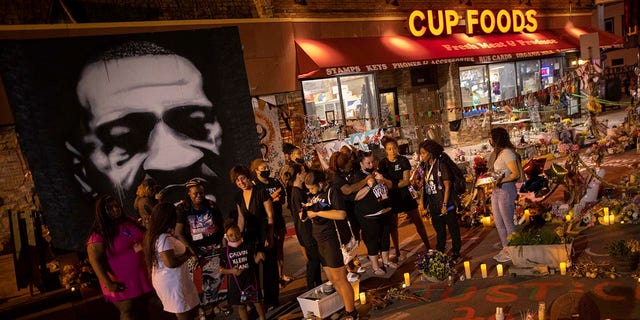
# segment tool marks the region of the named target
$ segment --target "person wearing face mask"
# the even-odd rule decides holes
[[[385,275],[386,272],[380,266],[378,260],[379,252],[384,266],[395,270],[399,266],[389,260],[390,234],[390,215],[386,213],[391,212],[391,204],[388,195],[388,188],[384,185],[382,176],[378,173],[374,173],[374,159],[371,152],[364,152],[360,151],[358,156],[359,170],[353,172],[353,180],[359,180],[364,179],[367,183],[364,187],[357,192],[355,196],[355,214],[362,228],[363,238],[372,265],[373,273],[378,276]]]
[[[233,217],[243,234],[245,242],[254,248],[256,252],[262,252],[266,255],[262,265],[263,271],[261,281],[265,299],[264,301],[266,309],[279,306],[279,281],[277,262],[274,247],[274,219],[273,200],[266,189],[255,187],[254,183],[251,179],[252,171],[244,165],[236,165],[230,171],[230,176],[235,185],[240,189],[235,198],[235,202],[237,209],[237,216]]]
[[[247,304],[253,304],[260,319],[262,320],[266,319],[263,305],[261,301],[263,297],[259,285],[258,276],[259,272],[258,268],[258,264],[266,258],[263,252],[255,252],[255,248],[243,241],[242,233],[237,225],[232,223],[226,228],[225,237],[227,241],[226,253],[220,267],[220,273],[228,276],[228,303],[233,306],[241,320],[248,320],[249,316],[247,309]]]
[[[261,188],[266,190],[269,194],[273,203],[274,225],[274,244],[273,249],[275,252],[271,256],[277,257],[278,273],[278,279],[280,279],[280,286],[282,287],[291,281],[292,278],[284,274],[283,268],[284,264],[284,243],[286,232],[286,226],[283,214],[283,206],[286,202],[287,194],[285,188],[278,179],[271,177],[269,162],[259,158],[252,161],[251,166],[251,170],[255,176],[254,184],[256,188]]]
[[[310,201],[303,206],[307,209],[300,213],[301,220],[312,219],[312,234],[317,243],[321,261],[325,273],[342,299],[344,306],[344,313],[340,319],[349,320],[358,320],[358,312],[355,308],[353,289],[349,282],[340,247],[340,241],[337,233],[340,229],[340,239],[346,239],[350,237],[346,220],[347,216],[343,195],[339,188],[328,183],[323,172],[315,170],[310,170],[305,177],[305,184],[311,195]]]

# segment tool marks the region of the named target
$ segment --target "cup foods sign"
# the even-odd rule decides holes
[[[535,32],[539,26],[536,18],[537,10],[531,10],[524,11],[520,10],[507,10],[503,9],[495,13],[490,10],[466,10],[465,17],[465,28],[467,34],[474,34],[480,31],[487,34],[494,33],[502,33]],[[452,30],[460,24],[461,18],[455,10],[414,10],[408,19],[409,29],[413,36],[420,37],[427,35],[439,36],[452,34]]]

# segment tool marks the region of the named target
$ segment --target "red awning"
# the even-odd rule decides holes
[[[541,30],[535,33],[477,35],[457,34],[435,38],[416,38],[405,36],[315,39],[295,39],[296,45],[299,78],[319,78],[344,73],[368,72],[456,62],[489,62],[521,59],[580,49],[580,35],[595,32],[599,33],[600,46],[604,48],[623,45],[623,39],[615,35],[594,29],[571,27],[573,28]]]

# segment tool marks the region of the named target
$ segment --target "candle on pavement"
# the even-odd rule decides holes
[[[468,280],[469,279],[471,278],[471,274],[470,263],[469,261],[464,261],[465,276]]]

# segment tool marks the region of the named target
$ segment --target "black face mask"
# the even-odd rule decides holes
[[[270,170],[265,170],[267,171],[262,171],[259,173],[260,177],[265,178],[269,178],[270,174]]]
[[[373,173],[375,171],[374,168],[365,168],[364,171],[366,171],[368,173]]]
[[[293,161],[300,164],[304,164],[304,160],[301,158],[297,158]]]

